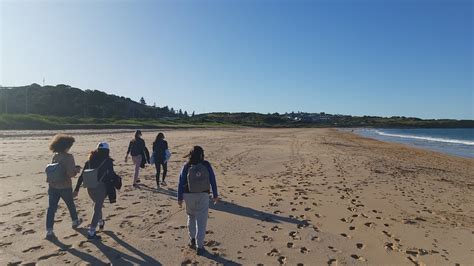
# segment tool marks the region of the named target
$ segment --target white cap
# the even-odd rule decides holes
[[[98,142],[97,148],[100,149],[108,149],[109,151],[110,147],[109,149],[109,144],[105,142],[100,142],[99,144]]]

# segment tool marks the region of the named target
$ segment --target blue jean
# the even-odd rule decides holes
[[[46,229],[53,229],[54,225],[54,220],[59,201],[61,197],[66,204],[70,214],[72,221],[77,221],[78,217],[75,204],[74,205],[73,193],[72,188],[60,189],[49,187],[48,191],[49,199],[49,206],[47,210],[46,223]]]

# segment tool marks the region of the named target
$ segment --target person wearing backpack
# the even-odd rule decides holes
[[[139,174],[140,168],[144,168],[146,163],[150,164],[150,158],[148,149],[146,147],[145,141],[141,138],[142,134],[141,130],[136,130],[135,135],[134,133],[134,138],[130,141],[125,159],[125,162],[127,162],[129,153],[132,157],[132,160],[135,167],[134,172],[134,176],[133,185],[135,188],[139,182],[140,184]]]
[[[164,186],[166,186],[165,177],[166,179],[167,171],[167,161],[169,158],[170,153],[169,153],[167,141],[164,140],[165,136],[161,132],[157,134],[155,141],[153,144],[153,163],[155,164],[156,172],[156,178],[157,188],[161,187],[160,186],[160,175],[161,167],[163,168],[162,182],[161,183]]]
[[[82,219],[78,218],[77,212],[73,197],[72,186],[72,182],[71,178],[77,175],[80,171],[80,166],[76,166],[74,158],[69,152],[75,140],[72,136],[58,134],[53,139],[49,147],[49,148],[53,153],[52,163],[46,167],[47,181],[49,186],[48,190],[49,204],[46,217],[46,238],[51,239],[55,237],[53,229],[55,216],[60,198],[65,202],[70,214],[72,221],[72,228],[75,229],[82,223]]]
[[[182,208],[183,199],[186,204],[186,208],[189,238],[189,247],[195,249],[197,255],[203,255],[205,251],[204,248],[204,240],[206,232],[209,204],[209,200],[210,186],[212,189],[212,196],[215,205],[218,201],[218,196],[216,180],[214,172],[209,162],[204,159],[204,150],[199,146],[194,146],[193,148],[185,158],[188,158],[188,161],[183,167],[179,177],[178,194],[178,205]]]
[[[102,210],[105,199],[108,196],[111,203],[116,202],[116,194],[115,189],[120,189],[121,185],[121,178],[115,173],[113,163],[114,160],[110,157],[110,148],[108,143],[102,142],[98,144],[97,149],[90,153],[88,160],[85,164],[83,172],[79,178],[74,191],[74,196],[77,196],[82,184],[86,188],[91,199],[94,203],[94,210],[88,233],[88,239],[93,240],[99,240],[102,238],[96,234],[96,229],[98,225],[101,230],[105,227]]]

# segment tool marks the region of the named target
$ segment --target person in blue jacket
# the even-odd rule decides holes
[[[215,205],[218,201],[218,194],[215,174],[209,162],[204,159],[204,151],[202,147],[198,146],[194,146],[192,150],[184,157],[189,159],[183,167],[179,177],[178,192],[178,205],[182,208],[183,199],[186,204],[186,208],[189,238],[189,247],[196,250],[197,255],[202,255],[204,252],[204,240],[206,232],[209,204],[209,200],[210,186],[212,189],[212,197]],[[206,177],[203,184],[201,177]]]

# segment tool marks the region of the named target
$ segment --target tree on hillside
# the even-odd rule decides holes
[[[187,118],[188,116],[188,114],[186,110],[184,113],[184,114]]]
[[[194,117],[195,115],[195,111],[193,111],[191,117]]]
[[[139,104],[146,105],[146,102],[144,98],[142,96],[139,101],[141,103]]]
[[[182,109],[179,109],[178,115],[179,114],[181,117],[183,114]]]

